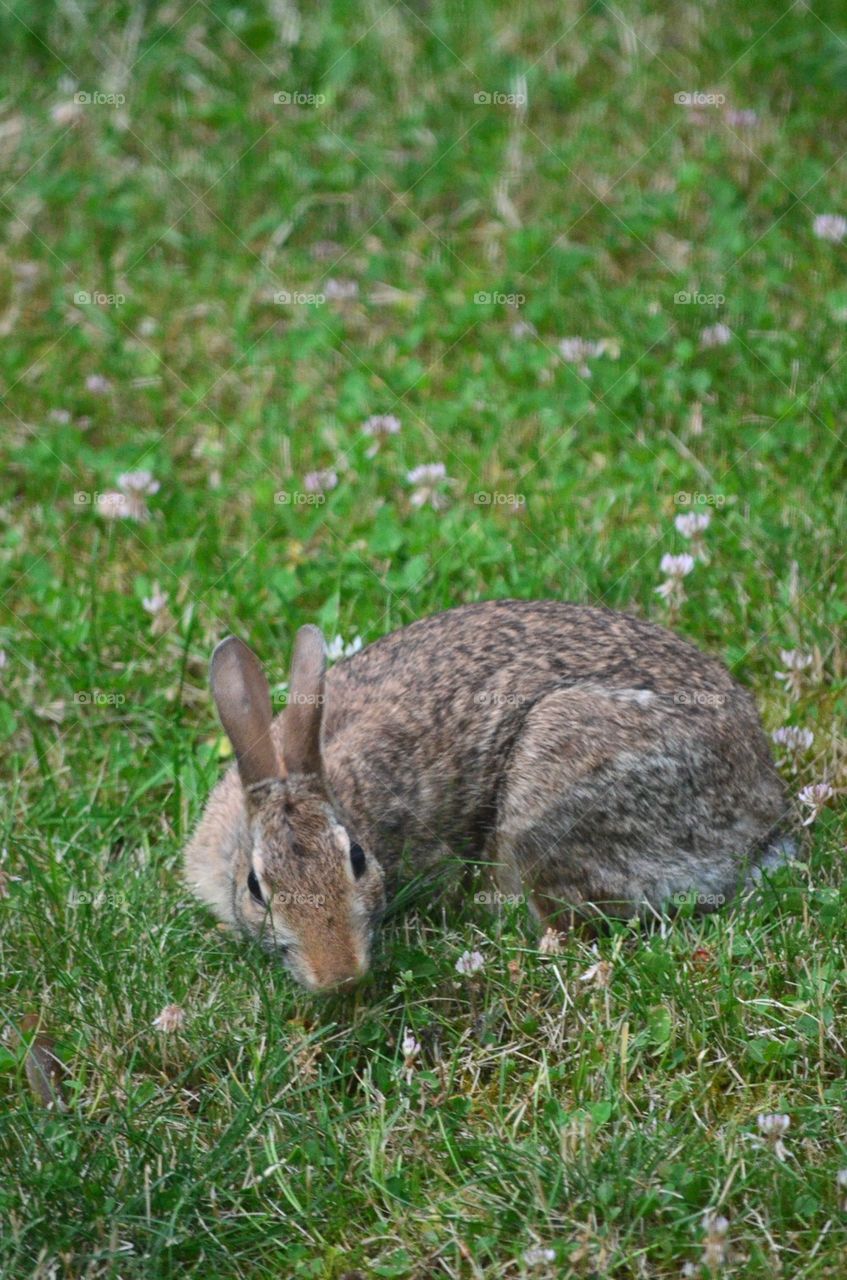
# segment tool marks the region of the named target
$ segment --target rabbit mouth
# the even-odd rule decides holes
[[[308,989],[314,993],[328,995],[345,993],[355,988],[365,975],[361,973],[352,976],[336,979],[326,983],[314,984],[309,984]]]
[[[370,944],[351,947],[351,951],[343,957],[334,958],[323,953],[312,959],[295,943],[280,941],[271,930],[265,929],[256,938],[264,952],[285,967],[298,984],[311,992],[328,994],[350,990],[370,971]]]
[[[262,929],[258,936],[253,935],[265,953],[286,963],[291,950],[290,944],[282,942],[275,938],[272,933],[266,929]]]
[[[320,970],[301,959],[299,963],[289,966],[292,973],[299,983],[312,993],[330,995],[334,993],[342,993],[352,990],[365,976],[369,969],[367,957],[363,957],[358,960],[355,972],[344,971]]]

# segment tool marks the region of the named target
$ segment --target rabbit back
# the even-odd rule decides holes
[[[650,834],[657,893],[670,857],[694,861],[701,872],[712,859],[711,876],[725,886],[739,858],[766,839],[784,811],[784,796],[752,700],[722,664],[663,627],[606,609],[548,601],[497,601],[461,606],[395,631],[332,669],[328,674],[322,750],[329,786],[343,815],[391,872],[407,845],[418,867],[441,857],[446,849],[478,856],[497,845],[499,858],[506,857],[504,829],[516,835],[520,807],[527,817],[524,845],[551,837],[545,823],[557,824],[556,858],[565,858],[564,834],[577,819],[579,805],[597,806],[603,787],[615,801],[605,824],[624,818],[627,803],[643,813],[639,840]],[[581,846],[586,860],[613,846],[599,836]],[[622,829],[635,833],[634,814]],[[619,841],[616,859],[630,846]],[[650,891],[649,876],[635,873]],[[586,836],[588,817],[578,829]],[[597,767],[597,752],[608,762]]]

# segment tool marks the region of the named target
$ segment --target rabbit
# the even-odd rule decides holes
[[[577,917],[646,915],[676,901],[693,900],[697,911],[711,911],[735,895],[749,873],[796,849],[786,823],[786,797],[751,697],[719,662],[659,625],[605,608],[559,602],[508,599],[459,605],[388,634],[326,671],[323,634],[311,624],[298,631],[290,672],[288,706],[273,719],[268,683],[256,656],[234,635],[217,646],[211,662],[211,691],[237,761],[215,787],[185,854],[186,882],[223,922],[259,939],[311,991],[345,987],[367,971],[375,931],[407,850],[417,871],[453,854],[490,863],[502,893],[525,895],[542,928],[565,933]]]

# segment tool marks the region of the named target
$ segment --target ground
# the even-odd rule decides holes
[[[844,1051],[847,905],[842,797],[845,785],[845,231],[847,20],[840,4],[461,3],[174,3],[146,6],[13,0],[2,6],[0,245],[0,732],[3,754],[0,1117],[0,1273],[17,1277],[546,1277],[842,1277],[847,1217]],[[221,933],[180,884],[180,851],[227,753],[206,687],[212,645],[235,629],[265,657],[280,696],[295,628],[310,620],[347,645],[460,601],[508,595],[602,602],[666,622],[724,661],[755,694],[769,733],[787,724],[815,735],[796,752],[774,745],[809,840],[807,863],[781,870],[752,901],[644,931],[626,923],[544,955],[523,904],[491,902],[486,880],[411,887],[388,919],[372,976],[353,997],[319,1000],[300,992],[269,958]],[[67,1064],[64,1113],[42,1104],[26,1082],[35,1025]],[[677,516],[712,516],[700,533]]]

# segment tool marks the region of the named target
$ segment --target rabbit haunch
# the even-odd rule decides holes
[[[221,917],[281,951],[297,978],[314,988],[336,985],[365,971],[375,925],[402,864],[418,871],[451,854],[489,862],[503,892],[524,893],[544,926],[563,928],[574,913],[633,914],[691,894],[699,909],[710,910],[731,898],[749,872],[785,843],[786,800],[752,699],[719,662],[656,624],[605,609],[547,601],[496,601],[460,606],[389,634],[323,673],[323,640],[315,627],[301,629],[292,664],[288,708],[272,723],[266,680],[253,654],[232,637],[217,649],[227,678],[212,681],[215,699],[239,762],[217,785],[185,856],[189,884]],[[360,876],[351,869],[351,842],[366,853]],[[251,870],[262,882],[261,902],[246,887]]]

